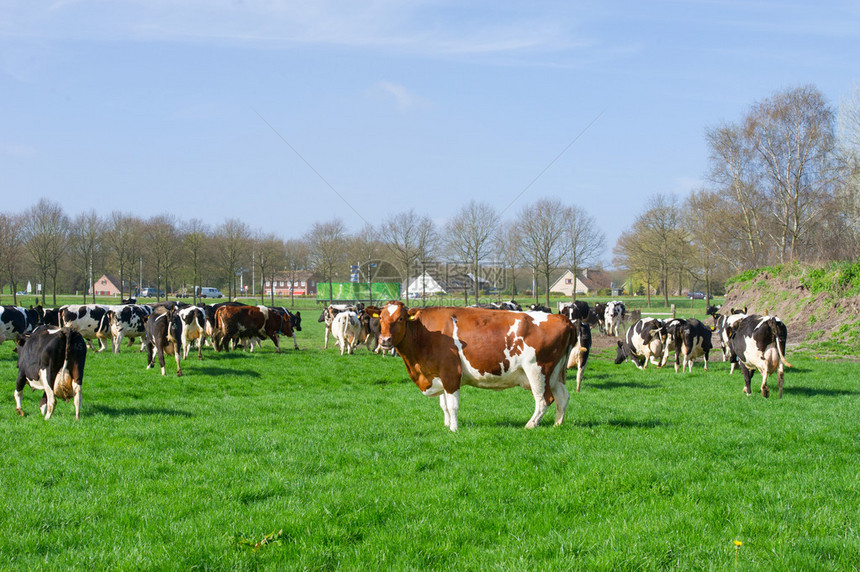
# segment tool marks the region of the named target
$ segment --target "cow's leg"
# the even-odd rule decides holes
[[[745,385],[744,388],[744,392],[747,396],[751,396],[751,387],[752,371],[742,362],[740,362],[741,371],[744,376]]]
[[[120,346],[123,338],[122,334],[118,334],[120,335],[113,336],[112,339],[113,353],[115,354],[119,354],[120,350]]]
[[[27,383],[25,375],[22,373],[20,373],[17,380],[16,384],[16,388],[14,392],[14,396],[16,407],[16,414],[23,417],[25,414],[22,407],[22,392],[24,388]]]
[[[458,429],[458,416],[460,397],[460,391],[459,389],[452,393],[444,392],[440,397],[440,403],[445,413],[445,424],[452,432],[456,432]]]
[[[548,403],[545,397],[547,379],[545,375],[536,364],[527,368],[526,374],[535,402],[535,409],[532,416],[525,426],[525,428],[529,429],[537,427],[548,407]]]
[[[709,349],[705,349],[707,350],[704,350],[704,370],[708,372],[708,369]]]
[[[295,331],[292,336],[292,339],[294,343],[294,349],[299,350],[299,345],[298,347]]]
[[[180,377],[182,376],[182,373],[180,363],[181,353],[181,349],[178,341],[173,341],[173,351],[177,367],[177,371],[176,375]]]
[[[159,363],[161,369],[161,373],[163,376],[166,374],[165,370],[164,347],[160,344],[156,344],[156,351]]]
[[[203,347],[203,339],[202,334],[200,334],[197,339],[198,359],[201,360],[203,359],[202,351]]]
[[[45,416],[45,420],[50,419],[56,404],[56,399],[53,390],[48,382],[48,370],[43,368],[44,369],[40,369],[40,377],[45,393],[44,397],[45,405],[40,408]]]
[[[79,421],[81,402],[81,386],[79,382],[72,380],[72,387],[74,395],[73,399],[75,411],[75,419]]]
[[[784,369],[782,364],[780,363],[777,370],[778,376],[778,397],[781,399],[783,391],[784,373]]]
[[[769,389],[767,386],[767,380],[768,376],[767,365],[761,372],[761,374],[763,379],[761,387],[761,392],[763,397],[768,398],[769,396]]]
[[[146,351],[147,357],[147,364],[146,369],[152,368],[154,364],[154,357],[153,347],[151,343],[146,339],[144,341],[144,346]]]
[[[97,352],[95,353],[99,353],[105,350],[106,346],[103,339],[102,338],[97,336],[96,339],[99,345],[99,349],[95,351]]]
[[[327,325],[325,330],[324,345],[324,349],[327,349],[329,337],[329,335],[331,331],[330,327]]]
[[[565,362],[560,362],[555,371],[550,376],[550,386],[556,406],[556,416],[554,426],[560,426],[563,422],[569,400],[569,393],[564,382],[565,374],[566,373]]]
[[[580,392],[580,388],[583,375],[584,368],[581,363],[577,363],[576,386],[576,393]]]

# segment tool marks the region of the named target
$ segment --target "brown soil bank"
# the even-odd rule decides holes
[[[734,279],[728,288],[723,309],[747,307],[749,313],[775,315],[787,323],[789,344],[796,345],[800,344],[823,354],[833,353],[845,356],[860,356],[860,269],[860,259],[855,263],[837,263],[824,268],[803,267],[797,264],[766,268],[748,272]]]

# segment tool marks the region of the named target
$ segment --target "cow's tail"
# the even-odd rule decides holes
[[[68,366],[72,341],[72,330],[69,328],[63,328],[63,333],[66,339],[64,361],[59,373],[62,381],[61,385],[66,386],[66,378],[68,374]]]
[[[768,320],[771,331],[774,337],[777,350],[781,364],[785,367],[794,367],[785,359],[784,349],[781,345],[781,329],[776,318],[772,318]]]

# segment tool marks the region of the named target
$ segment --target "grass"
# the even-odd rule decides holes
[[[124,349],[120,355],[88,354],[81,421],[75,422],[71,403],[61,403],[47,423],[36,414],[39,395],[25,391],[26,418],[15,417],[12,396],[15,361],[10,342],[0,345],[0,379],[6,379],[6,406],[0,409],[0,492],[0,560],[7,569],[225,570],[440,569],[483,570],[539,569],[856,570],[860,565],[860,479],[858,475],[860,386],[855,363],[817,361],[805,354],[791,355],[783,399],[742,396],[743,378],[720,361],[683,376],[668,370],[637,371],[629,362],[615,367],[607,353],[590,360],[581,394],[573,394],[564,426],[552,428],[552,410],[536,430],[522,429],[534,408],[530,393],[516,388],[501,393],[464,388],[457,435],[445,429],[437,400],[423,397],[407,378],[401,359],[371,355],[361,347],[353,357],[322,349],[322,330],[309,309],[298,341],[303,350],[275,354],[270,342],[258,353],[206,354],[183,364],[184,378],[144,369],[144,355]]]

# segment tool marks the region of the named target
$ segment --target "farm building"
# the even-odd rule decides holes
[[[317,290],[315,280],[311,271],[301,270],[289,273],[283,272],[276,274],[273,281],[267,279],[264,283],[264,295],[271,295],[274,281],[274,295],[279,296],[302,295],[315,295]]]
[[[88,295],[93,295],[93,288],[95,291],[95,295],[100,296],[120,296],[121,292],[119,287],[120,281],[114,277],[104,274],[95,282],[94,288],[92,287],[88,289]]]
[[[551,286],[550,291],[563,294],[568,297],[572,297],[575,291],[578,294],[596,294],[598,290],[609,289],[615,289],[616,284],[621,284],[622,280],[616,280],[617,277],[602,269],[589,269],[585,268],[577,275],[568,270]]]

